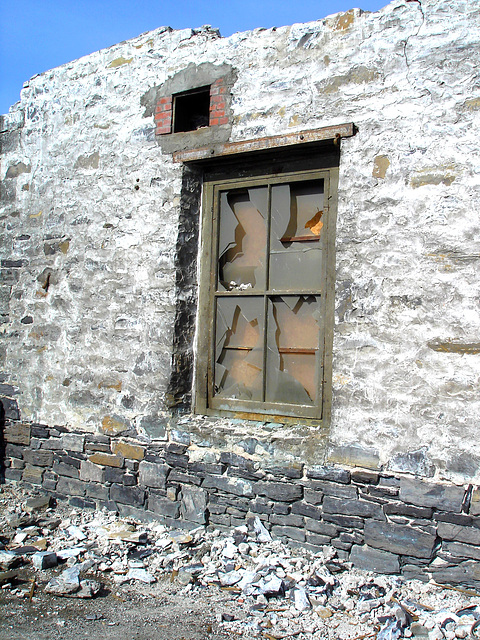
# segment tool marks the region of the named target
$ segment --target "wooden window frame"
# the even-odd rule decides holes
[[[334,308],[335,256],[335,234],[337,207],[338,177],[338,167],[322,169],[288,172],[255,177],[206,181],[203,186],[201,245],[202,249],[199,266],[200,276],[199,308],[196,347],[195,376],[195,412],[204,415],[213,415],[285,423],[297,422],[325,425],[330,422],[332,389],[332,355]],[[230,296],[228,292],[218,292],[216,288],[219,218],[217,214],[219,193],[226,190],[267,186],[305,182],[312,180],[324,180],[324,200],[322,270],[321,287],[313,294],[321,297],[320,305],[323,322],[320,332],[319,349],[321,353],[322,374],[315,406],[291,405],[214,397],[213,393],[215,349],[215,298]],[[264,297],[283,296],[276,290],[265,290]],[[299,296],[308,294],[292,289],[288,294]]]

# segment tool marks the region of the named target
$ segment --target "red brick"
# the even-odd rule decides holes
[[[220,78],[218,79],[214,82],[212,86],[222,85],[224,83],[224,79],[222,78]]]
[[[213,115],[211,116],[216,117],[221,117],[225,116],[225,111],[223,110],[217,110],[211,114]]]
[[[159,99],[160,104],[165,104],[172,103],[172,98],[171,96],[169,97],[164,97]]]
[[[219,119],[219,123],[220,125],[227,124],[228,124],[228,117],[224,117]]]
[[[218,125],[219,123],[219,122],[218,118],[210,118],[209,125],[210,123],[210,126]]]
[[[211,96],[211,102],[216,102],[214,103],[220,102],[224,102],[224,98],[222,96],[218,95],[215,95]]]
[[[210,96],[214,95],[218,95],[220,93],[221,87],[213,87],[213,85],[210,89]]]

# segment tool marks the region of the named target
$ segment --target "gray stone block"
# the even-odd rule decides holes
[[[123,484],[126,486],[135,486],[137,483],[137,478],[135,474],[129,473],[125,473],[123,476]]]
[[[87,460],[81,462],[80,470],[79,475],[80,479],[86,481],[90,482],[103,483],[105,480],[105,474],[104,469],[100,466],[93,463]]]
[[[434,565],[430,567],[431,574],[434,580],[441,584],[461,584],[467,586],[474,586],[477,590],[480,586],[480,563],[476,561],[466,561],[453,566],[447,564],[438,566]]]
[[[231,523],[230,515],[226,514],[215,514],[211,513],[209,519],[209,523],[218,527],[230,527]]]
[[[89,482],[86,486],[86,496],[93,499],[107,501],[109,498],[109,488],[99,483],[95,482]]]
[[[356,568],[364,570],[387,574],[398,574],[400,569],[399,558],[397,555],[384,551],[373,549],[365,545],[356,545],[351,548],[350,560]]]
[[[310,544],[318,546],[329,545],[331,541],[331,537],[319,534],[311,533],[307,531],[306,534],[305,541]]]
[[[337,536],[338,532],[338,527],[331,523],[322,521],[314,520],[305,517],[305,526],[306,530],[332,538]]]
[[[4,473],[5,475],[5,479],[12,481],[20,481],[22,477],[22,471],[23,470],[19,469],[6,468]]]
[[[304,488],[304,494],[303,498],[305,502],[311,505],[319,505],[322,503],[324,494],[320,491],[312,490],[314,489]]]
[[[168,465],[164,464],[145,461],[141,461],[139,465],[138,476],[138,483],[148,487],[165,489],[166,484],[166,479],[170,469]]]
[[[181,510],[182,518],[199,524],[203,524],[206,522],[207,492],[194,486],[182,486],[182,497]]]
[[[353,499],[357,498],[358,494],[358,488],[350,484],[343,484],[327,481],[320,481],[312,480],[306,486],[305,490],[310,489],[330,496]]]
[[[360,484],[376,485],[379,479],[379,475],[377,472],[362,470],[364,469],[358,469],[351,472],[351,481]]]
[[[206,488],[214,488],[224,492],[233,494],[239,496],[253,496],[253,491],[251,482],[241,478],[211,475],[205,478],[202,486]]]
[[[53,452],[44,450],[33,450],[25,449],[24,452],[23,459],[28,463],[36,466],[51,467],[53,462]]]
[[[120,484],[124,484],[125,471],[123,469],[112,467],[105,467],[104,471],[105,473],[105,482],[112,483]]]
[[[79,452],[83,452],[84,448],[85,439],[85,435],[81,434],[63,434],[61,438],[63,449],[67,451]]]
[[[344,484],[348,484],[350,481],[350,472],[344,469],[332,466],[324,466],[321,465],[315,466],[307,470],[306,474],[308,478],[321,480],[325,480]]]
[[[77,496],[68,498],[68,503],[76,508],[85,509],[92,509],[92,510],[96,509],[96,505],[95,501],[90,499]]]
[[[301,499],[303,495],[303,487],[299,485],[275,482],[258,481],[253,488],[256,495],[265,496],[275,501],[290,502]]]
[[[438,536],[444,540],[459,542],[475,545],[480,545],[480,529],[472,527],[458,525],[451,523],[443,522],[439,522],[437,528]]]
[[[50,437],[49,439],[42,441],[41,446],[42,449],[53,451],[59,451],[63,450],[63,446],[62,439],[59,437]]]
[[[138,508],[133,506],[119,503],[118,506],[118,512],[121,517],[132,518],[140,522],[152,523],[154,522],[159,523],[159,516],[153,513],[142,508]]]
[[[259,513],[270,514],[272,513],[272,503],[264,498],[258,497],[250,502],[250,510],[255,513]]]
[[[69,465],[61,463],[55,462],[52,467],[52,471],[60,476],[65,476],[73,478],[79,478],[79,470],[74,466]]]
[[[332,447],[328,454],[328,460],[336,464],[343,465],[356,466],[375,470],[380,468],[380,460],[378,451],[373,449],[364,448],[357,445],[342,445]]]
[[[281,538],[287,538],[301,542],[305,542],[305,531],[301,528],[294,527],[288,526],[281,526],[273,525],[271,531],[272,535]]]
[[[474,546],[469,544],[465,544],[456,542],[442,542],[442,550],[451,555],[459,558],[480,560],[480,546]]]
[[[110,488],[110,499],[118,503],[134,505],[143,505],[145,501],[145,491],[138,487],[127,487],[123,485],[113,484]]]
[[[24,447],[18,445],[12,444],[7,443],[5,447],[5,456],[8,457],[14,457],[19,459],[23,459],[23,454],[25,450]]]
[[[148,499],[148,510],[160,515],[169,517],[174,518],[178,518],[180,515],[180,502],[173,502],[166,498],[159,496],[150,496]]]
[[[419,531],[409,526],[391,524],[369,519],[365,521],[365,543],[371,547],[387,551],[396,554],[411,556],[418,558],[429,558],[432,556],[436,541],[436,536]]]
[[[81,462],[84,458],[83,459],[83,454],[73,453],[70,455],[59,453],[54,453],[54,457],[55,461],[65,464],[73,466],[78,469],[80,469]]]
[[[443,511],[450,511],[460,513],[465,495],[465,488],[452,485],[435,484],[423,481],[413,478],[401,478],[399,498],[404,502],[424,507],[431,507]]]
[[[222,475],[225,470],[225,465],[223,464],[200,462],[194,462],[188,464],[188,471],[194,474],[198,474],[202,476],[213,474],[216,475]]]
[[[273,514],[269,516],[269,521],[273,524],[282,526],[286,526],[303,527],[304,525],[304,520],[302,516],[298,515],[281,515]]]
[[[303,473],[304,467],[303,463],[281,464],[277,464],[273,463],[266,466],[265,469],[266,472],[278,477],[283,478],[299,479],[303,477]]]
[[[67,496],[73,495],[80,496],[85,496],[86,484],[80,480],[68,477],[60,476],[57,483],[56,491],[60,494]]]
[[[388,464],[388,469],[395,472],[410,473],[417,476],[432,477],[435,472],[435,466],[428,457],[426,453],[426,449],[419,449],[421,450],[403,453],[398,453],[392,457]]]
[[[364,524],[364,520],[362,518],[355,516],[340,515],[331,513],[324,513],[323,520],[337,525],[340,527],[350,529],[363,529]],[[374,521],[377,523],[380,521],[376,520]]]
[[[298,514],[314,519],[321,519],[323,512],[322,507],[314,506],[302,501],[292,503],[291,510],[292,514]]]
[[[182,484],[180,485],[186,484],[190,484],[198,486],[203,482],[201,477],[196,476],[176,470],[172,470],[168,477],[168,484],[175,483]]]
[[[351,516],[356,516],[368,518],[374,518],[380,520],[385,520],[385,518],[381,505],[363,500],[349,500],[326,496],[323,502],[323,512],[326,513]]]
[[[272,513],[278,514],[281,515],[286,515],[288,514],[290,509],[288,505],[290,503],[272,502]]]
[[[174,468],[187,469],[188,467],[188,456],[180,454],[165,452],[164,458],[166,463]]]

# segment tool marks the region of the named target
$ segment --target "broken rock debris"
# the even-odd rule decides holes
[[[337,557],[335,548],[326,546],[317,553],[289,547],[279,540],[273,539],[256,516],[227,534],[201,527],[189,532],[172,531],[159,524],[143,524],[130,520],[121,520],[110,512],[81,512],[60,506],[35,508],[27,514],[27,505],[15,493],[21,490],[5,487],[0,494],[4,498],[0,524],[4,532],[0,544],[0,588],[22,597],[33,598],[40,590],[52,597],[92,599],[101,593],[118,592],[126,583],[143,585],[147,590],[166,580],[191,597],[205,598],[211,590],[221,590],[228,598],[223,610],[215,612],[218,623],[228,630],[245,638],[261,637],[278,639],[290,636],[307,639],[375,637],[379,640],[395,640],[402,637],[435,640],[480,637],[480,595],[458,587],[454,589],[391,575],[377,575],[356,569]],[[36,548],[40,540],[45,549]]]

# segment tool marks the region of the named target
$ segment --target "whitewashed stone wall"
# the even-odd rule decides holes
[[[2,389],[8,418],[14,418],[17,404],[21,421],[65,426],[72,431],[137,434],[143,440],[168,437],[169,430],[189,443],[191,460],[214,459],[216,449],[243,450],[254,460],[299,457],[312,464],[325,461],[411,472],[459,481],[480,481],[480,456],[477,452],[480,405],[479,229],[480,7],[478,0],[394,1],[376,14],[356,10],[307,24],[235,34],[227,39],[208,29],[172,31],[164,27],[32,78],[23,89],[21,99],[3,118],[1,183],[2,191]],[[169,383],[176,302],[175,259],[183,168],[155,140],[153,115],[146,115],[145,95],[191,64],[231,65],[238,77],[232,88],[232,142],[350,122],[359,128],[355,137],[342,141],[337,235],[336,318],[334,339],[333,414],[329,432],[313,428],[172,416],[165,403]]]

